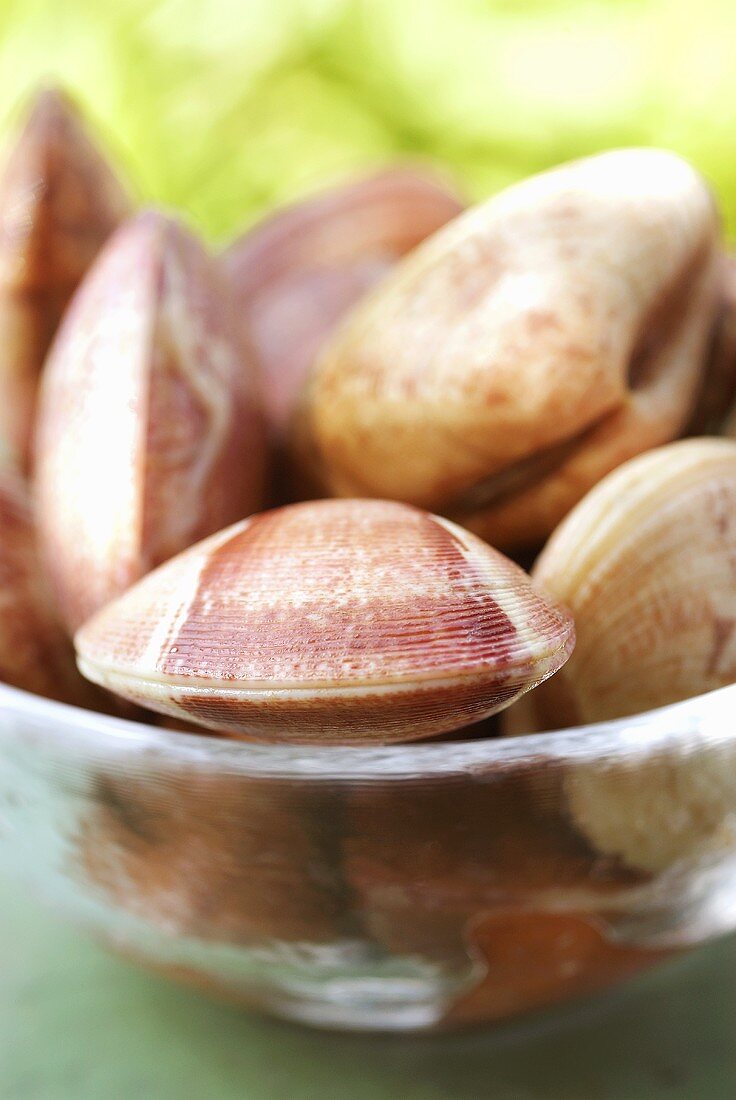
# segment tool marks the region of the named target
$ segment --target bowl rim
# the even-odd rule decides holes
[[[505,738],[478,738],[461,741],[421,741],[398,744],[357,746],[351,745],[248,742],[224,737],[173,730],[62,703],[0,683],[0,752],[13,739],[40,746],[58,760],[68,757],[113,758],[136,765],[195,767],[199,770],[258,776],[319,779],[420,778],[431,775],[517,769],[521,766],[600,760],[634,759],[677,749],[678,756],[711,745],[736,742],[736,683],[680,702],[624,718],[572,728]]]

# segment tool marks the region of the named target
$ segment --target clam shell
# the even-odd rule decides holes
[[[680,435],[695,400],[715,316],[719,261],[717,213],[706,185],[693,169],[672,153],[636,149],[610,152],[566,165],[518,184],[458,218],[417,247],[350,316],[324,350],[309,379],[296,437],[304,454],[314,455],[324,489],[337,496],[366,495],[403,500],[452,517],[499,547],[521,546],[541,541],[595,482],[626,459]]]
[[[614,719],[670,704],[736,681],[736,443],[716,438],[681,441],[636,458],[609,476],[584,499],[553,535],[534,568],[533,576],[542,589],[569,606],[576,623],[577,643],[575,655],[553,688],[534,696],[535,709],[548,728]]]
[[[81,678],[75,666],[72,648],[60,624],[52,615],[52,603],[39,565],[30,508],[25,484],[16,473],[4,468],[0,473],[0,606],[0,680],[18,688],[65,702],[90,707],[98,694]]]
[[[160,568],[99,613],[76,634],[79,667],[88,678],[135,702],[227,732],[280,740],[354,742],[412,740],[449,730],[491,714],[555,671],[566,660],[575,638],[568,613],[542,600],[518,567],[456,525],[392,501],[315,501],[255,516],[205,541]]]
[[[0,184],[0,446],[6,457],[25,469],[28,465],[36,391],[41,368],[65,307],[103,243],[129,211],[129,201],[122,186],[86,132],[75,105],[59,92],[50,88],[40,93],[6,162]]]
[[[40,394],[36,482],[39,526],[44,552],[64,618],[71,630],[155,566],[206,535],[262,507],[266,450],[263,420],[247,350],[240,337],[227,291],[215,264],[187,229],[151,210],[126,223],[108,243],[71,305],[48,361]]]
[[[688,437],[724,433],[733,437],[736,423],[733,411],[736,400],[736,256],[724,255],[722,259],[717,314],[699,394],[685,433]]]
[[[693,439],[672,444],[634,459],[607,477],[575,508],[552,537],[535,567],[534,577],[543,590],[568,604],[576,620],[577,649],[554,685],[544,685],[503,716],[506,734],[517,734],[623,717],[682,700],[736,681],[736,443],[719,439]],[[660,872],[709,852],[731,850],[735,844],[736,784],[732,755],[723,746],[692,745],[692,752],[671,751],[641,759],[624,751],[600,763],[568,768],[563,781],[569,816],[595,849],[641,871]]]
[[[264,375],[264,403],[270,425],[278,437],[284,436],[307,372],[324,341],[350,307],[378,283],[399,258],[464,209],[458,198],[428,175],[402,168],[393,168],[319,194],[277,212],[235,241],[223,255],[223,262],[234,289],[237,305]]]

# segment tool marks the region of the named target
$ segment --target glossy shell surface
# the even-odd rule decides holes
[[[560,667],[574,644],[574,629],[567,613],[538,596],[523,571],[473,536],[449,522],[397,503],[356,500],[305,503],[259,515],[220,533],[163,566],[93,618],[76,636],[81,669],[90,679],[149,707],[224,731],[280,740],[390,741],[419,739],[478,720],[507,704]]]
[[[151,210],[124,225],[109,242],[71,305],[48,362],[40,397],[36,489],[42,545],[63,615],[71,630],[155,566],[206,535],[262,507],[266,451],[264,427],[251,363],[234,320],[231,303],[215,263],[187,229]]]
[[[568,605],[575,619],[578,640],[575,655],[554,687],[535,695],[533,701],[549,728],[613,719],[653,709],[724,686],[736,680],[736,442],[705,438],[678,442],[638,457],[610,475],[583,500],[554,534],[532,573],[543,590]]]

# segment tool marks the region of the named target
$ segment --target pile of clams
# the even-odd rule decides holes
[[[468,209],[453,188],[426,170],[396,165],[279,210],[217,254],[169,212],[139,210],[67,97],[49,89],[37,97],[0,177],[0,675],[13,686],[69,703],[233,740],[357,746],[540,733],[638,714],[736,682],[736,263],[726,252],[714,198],[698,172],[674,153],[642,148],[607,152],[542,172]],[[390,811],[369,791],[318,811],[286,792],[243,792],[235,782],[211,798],[228,808],[222,828],[199,830],[195,863],[188,835],[125,848],[126,903],[185,934],[198,934],[200,897],[213,891],[211,850],[255,853],[266,828],[290,868],[305,868],[322,837],[319,813],[339,813],[346,832],[331,886],[311,884],[304,914],[290,911],[280,879],[261,880],[257,857],[240,892],[222,888],[221,927],[237,926],[246,907],[261,936],[303,940],[332,938],[337,894],[349,888],[376,943],[412,955],[462,949],[462,930],[491,887],[480,885],[486,851],[457,834],[449,866],[429,855],[433,832],[452,817],[452,796],[418,791],[392,833]],[[615,769],[554,775],[554,810],[530,783],[508,795],[516,821],[524,814],[522,856],[517,825],[488,838],[506,907],[486,914],[476,938],[488,958],[507,957],[510,897],[526,914],[512,926],[540,952],[559,949],[561,920],[580,951],[612,965],[581,884],[597,859],[599,894],[611,883],[639,883],[705,841],[736,801],[736,782],[688,773],[687,763],[647,777],[651,816],[631,816],[637,778]],[[99,853],[117,843],[151,791],[109,789],[109,813],[88,840],[87,870],[113,892],[121,887]],[[537,924],[527,904],[562,886],[578,892],[575,912]],[[418,868],[430,918],[420,931],[397,917]],[[660,824],[677,797],[677,824]]]

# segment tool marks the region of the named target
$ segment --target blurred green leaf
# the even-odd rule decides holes
[[[568,158],[620,144],[656,144],[672,147],[692,159],[714,184],[731,230],[736,230],[736,160],[730,147],[736,83],[732,61],[733,0],[525,0],[163,0],[116,0],[114,5],[85,0],[1,0],[0,5],[0,138],[9,132],[23,100],[41,80],[58,79],[79,98],[116,160],[123,165],[143,200],[175,206],[212,238],[227,237],[270,207],[347,173],[402,155],[437,162],[463,182],[472,196],[482,197],[531,172]]]

